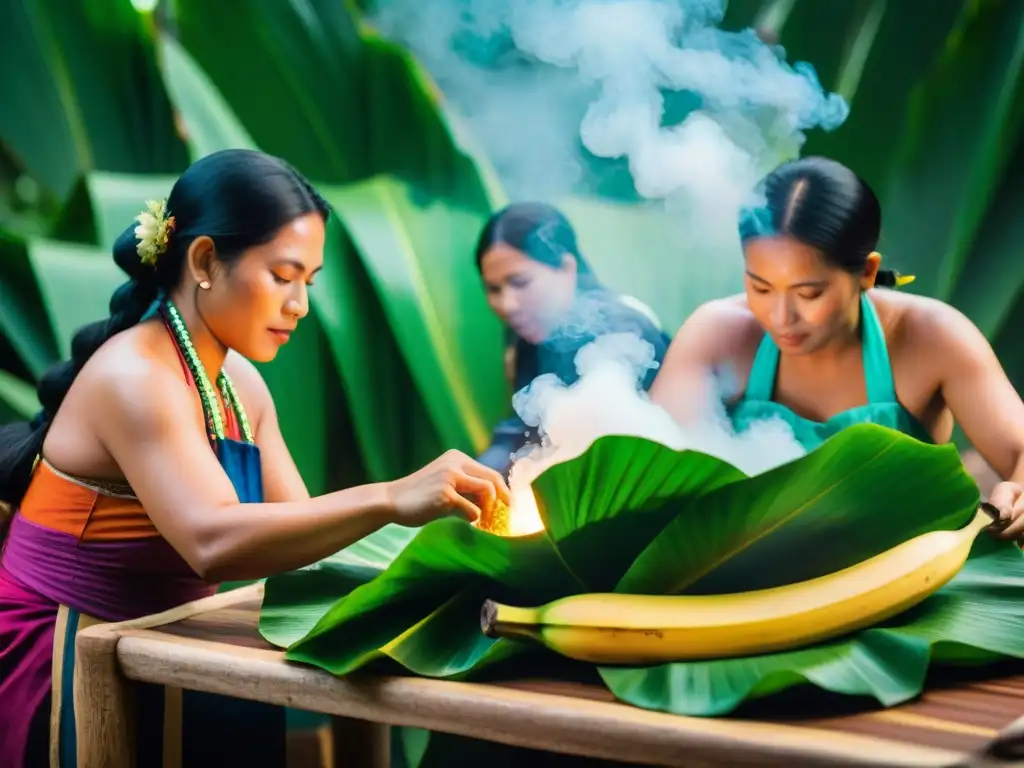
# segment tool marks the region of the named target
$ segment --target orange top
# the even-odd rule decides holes
[[[79,478],[63,473],[43,459],[38,462],[19,510],[20,515],[27,520],[48,529],[71,535],[80,541],[123,541],[160,537],[159,533],[128,484]],[[240,439],[240,429],[233,409],[225,408],[225,434],[232,439]],[[175,346],[188,385],[195,386],[194,380],[177,345]]]

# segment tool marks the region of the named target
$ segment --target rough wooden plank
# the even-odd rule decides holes
[[[117,647],[122,633],[133,628],[157,627],[187,619],[197,614],[207,613],[212,614],[240,603],[256,603],[256,612],[263,595],[263,583],[253,585],[187,603],[164,612],[122,622],[101,624],[84,629],[76,635],[76,661],[74,675],[75,707],[78,765],[93,768],[132,768],[134,751],[134,688],[122,673],[117,656]]]
[[[356,675],[343,678],[285,661],[281,652],[234,646],[143,629],[129,629],[119,639],[117,653],[124,674],[130,678],[307,709],[360,720],[418,727],[525,747],[608,759],[672,765],[901,766],[949,766],[962,764],[964,753],[873,737],[820,730],[794,725],[738,720],[678,717],[619,704],[497,686],[413,678],[367,678]]]
[[[734,716],[738,718],[788,723],[827,731],[879,737],[893,741],[970,753],[983,749],[1015,716],[1024,711],[1024,662],[1009,662],[979,669],[944,670],[933,674],[923,695],[915,700],[894,708],[882,709],[871,699],[834,696],[812,689],[796,690],[744,705]],[[250,648],[273,649],[258,633],[259,600],[250,600],[219,610],[201,613],[159,628],[160,633]],[[492,685],[525,691],[554,694],[585,700],[616,702],[614,695],[604,686],[546,679],[493,680]]]
[[[133,688],[120,673],[116,653],[119,634],[107,625],[98,625],[78,633],[76,640],[76,658],[74,674],[74,691],[78,765],[99,768],[133,768],[134,741],[133,704]]]

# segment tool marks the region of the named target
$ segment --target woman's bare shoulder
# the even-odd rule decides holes
[[[44,445],[44,455],[65,472],[86,477],[118,479],[121,475],[109,447],[115,443],[140,445],[192,423],[201,433],[203,421],[199,401],[190,390],[173,347],[165,346],[147,323],[125,330],[103,343],[77,373],[66,393],[53,420]]]
[[[173,346],[162,327],[144,323],[121,332],[102,345],[89,359],[77,376],[69,394],[80,402],[94,403],[100,409],[116,407],[138,415],[145,413],[160,414],[179,405],[193,410],[194,403],[183,368]]]
[[[934,298],[888,290],[876,291],[872,297],[882,323],[890,335],[906,348],[918,351],[939,351],[980,345],[985,348],[988,344],[981,332],[969,318],[954,306]]]
[[[742,356],[757,345],[763,337],[764,330],[748,306],[745,294],[738,294],[708,301],[699,306],[687,319],[680,330],[679,337],[685,335],[689,342],[698,346],[716,361]]]

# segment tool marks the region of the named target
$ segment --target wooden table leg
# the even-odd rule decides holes
[[[133,685],[120,674],[116,653],[119,634],[108,629],[109,625],[99,625],[80,631],[76,638],[76,654],[74,676],[75,717],[78,764],[81,768],[134,768],[134,742],[132,702]]]
[[[1001,761],[1007,761],[1007,763],[1019,764],[1024,763],[1024,716],[1021,716],[1002,730],[997,736],[987,747],[985,751],[985,756]]]
[[[331,725],[333,748],[333,768],[390,768],[390,725],[334,716]]]

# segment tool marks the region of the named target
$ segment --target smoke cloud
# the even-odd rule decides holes
[[[526,446],[517,457],[508,479],[513,501],[512,533],[518,535],[541,529],[542,525],[530,485],[546,468],[581,455],[598,438],[607,435],[638,436],[678,450],[693,450],[712,455],[753,476],[805,455],[805,449],[797,442],[789,425],[777,417],[756,422],[739,434],[734,431],[722,403],[727,395],[724,384],[709,372],[699,388],[704,394],[703,406],[694,409],[696,417],[684,425],[677,424],[671,416],[640,390],[639,383],[650,368],[657,365],[652,345],[632,334],[606,334],[581,349],[575,361],[580,378],[569,387],[552,374],[542,375],[514,396],[513,406],[525,423],[539,428],[541,444]]]
[[[573,194],[632,198],[665,211],[664,225],[685,233],[689,251],[707,260],[727,251],[735,259],[737,215],[741,205],[757,204],[751,195],[758,179],[782,160],[798,155],[808,130],[838,128],[849,111],[841,96],[824,92],[811,64],[786,62],[784,51],[761,40],[751,29],[731,31],[720,28],[727,8],[723,0],[377,0],[370,21],[382,34],[408,47],[431,73],[453,109],[481,145],[512,198],[557,200]],[[510,476],[519,533],[540,527],[529,484],[545,467],[580,454],[602,434],[638,435],[675,448],[701,449],[753,475],[802,455],[804,451],[781,420],[764,422],[737,436],[722,407],[725,383],[708,376],[701,419],[683,428],[639,390],[638,383],[654,361],[649,343],[628,334],[606,335],[584,348],[576,358],[581,380],[567,388],[555,376],[542,376],[514,397],[514,407],[527,424],[539,427],[544,442],[519,456]]]
[[[787,64],[782,49],[766,44],[751,30],[720,30],[727,4],[721,0],[377,0],[370,21],[385,35],[410,48],[431,73],[448,100],[486,152],[513,199],[553,199],[569,194],[601,193],[611,183],[626,177],[637,196],[669,204],[675,222],[709,231],[717,227],[734,233],[736,211],[759,177],[778,162],[797,153],[809,129],[835,129],[845,120],[849,108],[839,95],[824,93],[811,64]]]

